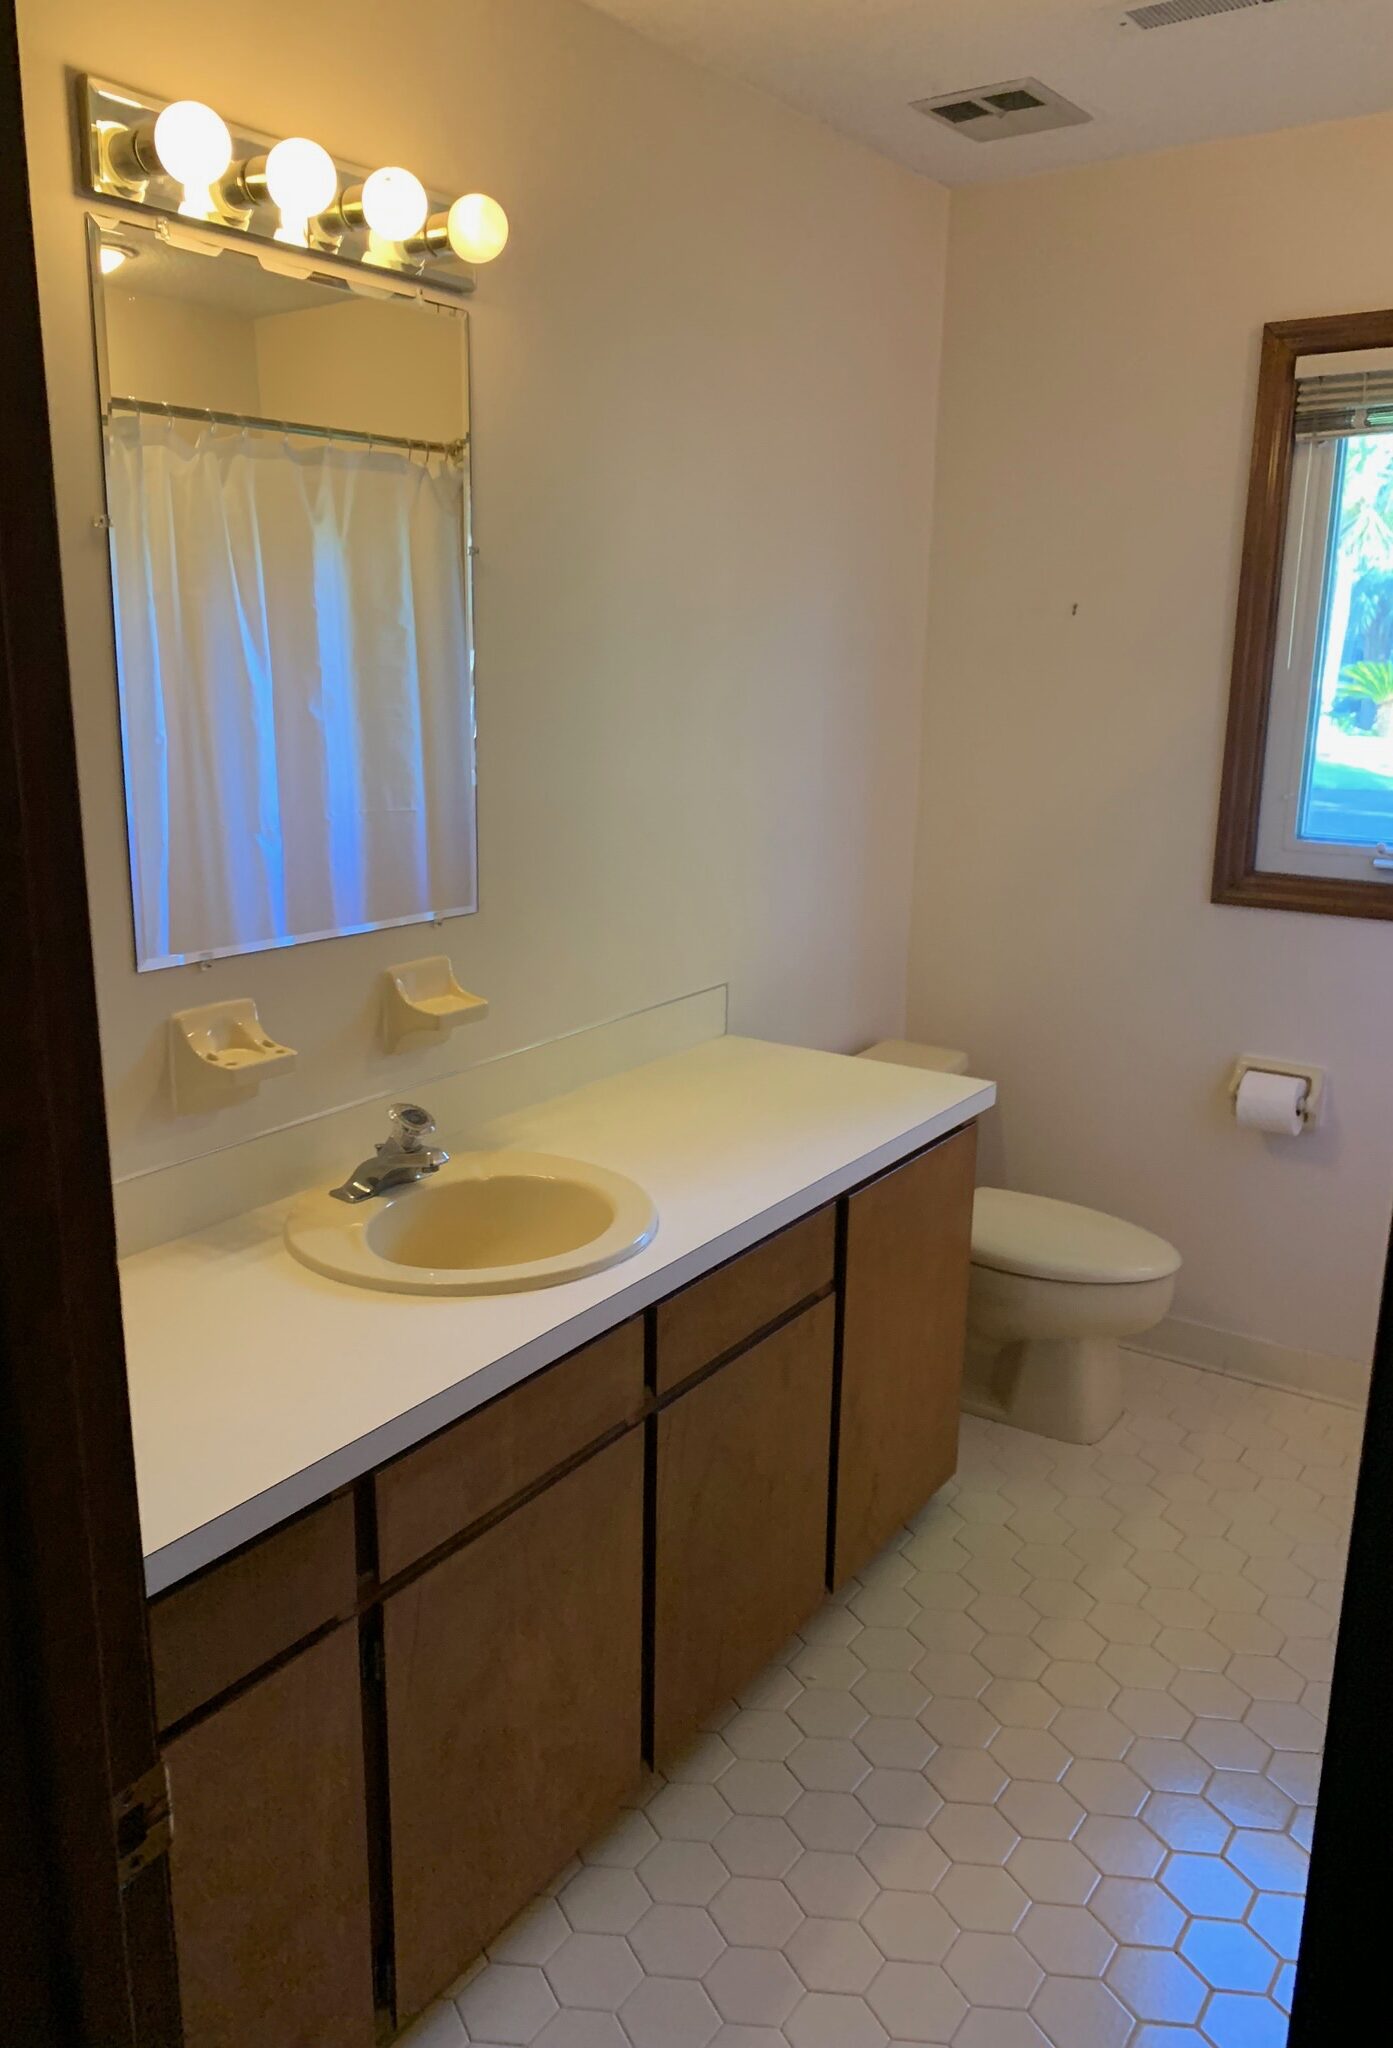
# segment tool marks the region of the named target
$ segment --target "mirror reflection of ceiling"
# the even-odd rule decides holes
[[[205,252],[171,246],[153,233],[122,229],[106,238],[132,253],[101,281],[109,393],[118,397],[430,442],[456,442],[467,433],[466,315],[392,294],[345,290],[339,283],[273,271],[242,251]]]
[[[1277,0],[1143,31],[1124,20],[1135,0],[877,0],[589,0],[589,5],[699,63],[733,74],[917,171],[950,185],[1004,180],[1044,170],[1193,143],[1380,112],[1393,107],[1393,35],[1389,0]],[[1090,125],[981,144],[912,110],[909,102],[1036,77],[1093,115]]]

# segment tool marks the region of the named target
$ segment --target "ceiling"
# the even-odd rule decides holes
[[[1393,7],[1388,0],[1284,0],[1145,32],[1123,22],[1125,8],[1137,0],[1009,0],[588,0],[597,9],[703,65],[734,74],[923,174],[951,185],[1008,179],[1033,172],[1207,140],[1393,109]],[[1026,77],[1036,77],[1092,114],[1090,125],[980,144],[911,110],[909,101]]]

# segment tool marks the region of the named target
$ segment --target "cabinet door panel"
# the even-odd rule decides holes
[[[708,1712],[747,1681],[819,1604],[824,1594],[835,1308],[830,1298],[812,1308],[676,1400],[658,1418],[656,1537],[654,1745],[658,1763],[677,1754]]]
[[[956,1468],[970,1254],[976,1127],[968,1127],[848,1197],[844,1320],[836,1497],[835,1583],[839,1584],[878,1552],[902,1524],[916,1514]]]
[[[174,1815],[171,1878],[186,2048],[370,2048],[375,2038],[358,1631],[342,1627],[178,1737],[166,1749]]]
[[[641,1735],[643,1432],[632,1431],[384,1602],[390,1795],[398,2010],[404,2017],[420,2009],[455,1976],[617,1808],[639,1779]]]

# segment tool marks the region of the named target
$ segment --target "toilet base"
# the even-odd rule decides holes
[[[1122,1367],[1118,1342],[1110,1337],[1040,1338],[995,1344],[978,1336],[969,1341],[962,1392],[963,1411],[1062,1441],[1084,1444],[1097,1443],[1119,1419],[1123,1409]]]

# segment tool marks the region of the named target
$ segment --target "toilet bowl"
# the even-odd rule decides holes
[[[1151,1329],[1168,1312],[1181,1257],[1164,1239],[1128,1223],[1071,1202],[983,1187],[974,1202],[967,1350],[962,1399],[963,1409],[1061,1440],[1092,1444],[1108,1432],[1123,1411],[1119,1340]]]
[[[1168,1312],[1181,1256],[1166,1240],[1127,1222],[1073,1203],[995,1188],[979,1188],[974,1203],[967,1340],[962,1400],[964,1410],[1060,1440],[1092,1444],[1106,1434],[1122,1413],[1122,1376],[1119,1342],[1153,1327]],[[953,1049],[888,1040],[867,1049],[865,1058],[947,1072],[966,1072],[967,1056]]]

